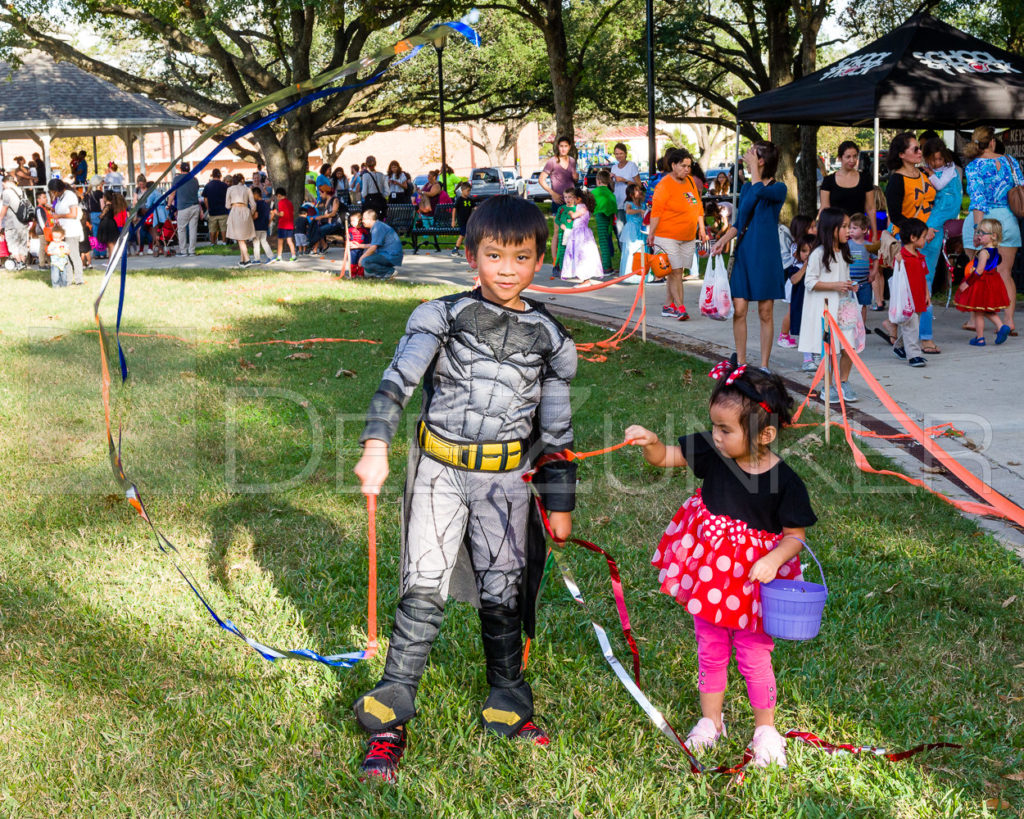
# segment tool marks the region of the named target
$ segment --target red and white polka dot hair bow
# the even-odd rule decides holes
[[[725,385],[731,385],[746,371],[746,365],[742,365],[734,367],[731,362],[721,361],[713,367],[709,373],[709,377],[716,380],[720,380],[724,376],[726,376]]]

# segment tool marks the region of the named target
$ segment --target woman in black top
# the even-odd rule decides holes
[[[858,170],[860,154],[858,145],[851,141],[844,141],[839,145],[837,156],[841,163],[840,169],[825,178],[821,185],[820,198],[820,210],[830,207],[837,208],[849,216],[859,213],[865,213],[871,225],[875,225],[875,207],[872,181],[867,173],[862,173]]]

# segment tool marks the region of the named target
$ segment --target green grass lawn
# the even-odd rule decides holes
[[[554,738],[548,750],[484,738],[476,722],[486,691],[476,615],[465,605],[452,604],[425,677],[399,789],[364,786],[354,776],[364,740],[348,709],[381,672],[383,656],[346,672],[291,662],[271,664],[216,626],[154,545],[150,532],[116,490],[107,462],[91,304],[99,274],[85,288],[49,289],[44,272],[6,273],[0,315],[0,411],[5,479],[0,499],[0,816],[414,816],[915,817],[987,815],[982,800],[1000,796],[1019,817],[1024,806],[1024,567],[935,497],[856,472],[840,435],[828,447],[805,429],[783,434],[785,456],[807,480],[820,521],[809,536],[827,572],[831,595],[820,637],[808,643],[778,643],[779,727],[808,729],[827,739],[904,748],[929,740],[964,742],[964,751],[940,750],[902,763],[835,755],[791,744],[788,771],[752,772],[741,786],[692,776],[683,757],[654,728],[609,671],[583,613],[555,577],[547,584],[529,670],[540,718]],[[359,649],[365,641],[366,517],[353,476],[361,418],[411,308],[443,290],[394,283],[344,282],[293,272],[171,269],[132,272],[125,305],[125,333],[169,333],[198,341],[368,337],[384,343],[243,347],[125,336],[132,386],[115,390],[115,413],[124,420],[124,459],[158,525],[175,542],[219,613],[265,643],[330,652]],[[649,559],[660,533],[693,484],[689,474],[651,469],[632,448],[584,462],[575,532],[610,549],[619,560],[643,661],[645,691],[681,732],[698,716],[693,628],[680,606],[659,593]],[[616,443],[631,421],[674,436],[706,425],[707,364],[636,341],[601,365],[582,362],[574,390],[578,450]],[[380,503],[381,619],[387,633],[396,593],[399,491],[407,448],[402,438],[394,447],[392,476]],[[627,661],[602,560],[573,550],[568,556],[597,619],[607,625],[621,660]],[[713,761],[736,761],[753,728],[742,681],[733,668],[726,708],[731,737]],[[597,340],[607,332],[574,324],[579,340]],[[117,293],[103,307],[112,326]]]

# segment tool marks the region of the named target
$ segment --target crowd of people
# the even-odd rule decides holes
[[[962,328],[973,333],[972,346],[985,346],[984,325],[993,325],[996,345],[1017,334],[1014,319],[1016,287],[1011,273],[1021,238],[1020,222],[1009,201],[1013,189],[1024,192],[1024,176],[1016,159],[1006,155],[990,126],[976,128],[959,159],[935,132],[896,134],[887,152],[888,178],[884,192],[861,167],[861,147],[847,140],[837,148],[838,170],[822,179],[818,209],[814,217],[797,216],[786,226],[779,221],[789,191],[777,178],[779,151],[770,141],[755,142],[743,158],[744,177],[734,212],[729,175],[720,172],[711,183],[686,149],[669,149],[645,190],[623,144],[615,146],[616,164],[596,174],[596,185],[583,189],[568,138],[560,138],[540,177],[541,186],[551,194],[554,223],[551,251],[556,275],[582,286],[632,272],[640,254],[656,254],[667,259],[669,271],[662,280],[648,274],[648,282],[664,281],[667,290],[661,316],[689,320],[683,301],[683,281],[697,277],[697,255],[729,253],[729,285],[733,308],[732,327],[738,363],[747,363],[747,308],[756,301],[760,342],[760,367],[768,372],[773,347],[798,348],[804,355],[804,370],[815,370],[820,360],[823,310],[827,307],[859,351],[863,346],[870,312],[883,312],[893,273],[906,278],[912,304],[898,322],[885,320],[873,331],[891,345],[894,355],[919,369],[941,351],[935,339],[930,295],[941,257],[952,261],[948,286],[958,288],[952,303],[969,315]],[[851,360],[845,355],[840,364],[846,401],[858,399],[848,380]],[[621,258],[615,270],[610,266],[615,235]],[[786,302],[780,327],[776,326],[777,303]],[[961,219],[964,190],[970,199],[965,218]],[[966,263],[961,277],[956,258]]]
[[[72,153],[66,182],[55,176],[40,187],[39,179],[46,179],[45,164],[39,154],[15,158],[15,167],[4,174],[0,210],[0,255],[12,269],[22,269],[30,264],[51,268],[53,286],[83,283],[82,269],[108,257],[127,222],[129,235],[127,252],[140,255],[196,256],[200,221],[207,221],[209,245],[235,244],[239,252],[239,266],[296,260],[301,253],[325,253],[335,240],[345,248],[344,270],[348,275],[389,277],[402,262],[401,238],[386,222],[388,206],[415,205],[424,224],[430,221],[437,204],[454,203],[456,224],[464,226],[471,206],[468,184],[446,165],[448,185],[456,195],[454,201],[438,182],[440,171],[432,171],[419,191],[397,160],[389,163],[387,175],[378,171],[373,155],[347,173],[343,166],[322,165],[317,175],[310,172],[302,202],[297,210],[283,186],[273,187],[267,173],[260,168],[248,178],[214,168],[203,185],[191,172],[190,162],[182,162],[173,180],[174,191],[168,196],[142,173],[129,185],[113,160],[104,175],[89,176],[85,151]],[[135,202],[141,205],[129,223],[129,215]]]

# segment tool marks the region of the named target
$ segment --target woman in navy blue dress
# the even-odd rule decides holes
[[[733,329],[738,364],[746,364],[747,331],[746,320],[749,301],[757,301],[760,324],[760,366],[767,371],[774,337],[773,302],[784,297],[784,275],[779,247],[778,229],[780,213],[787,196],[787,187],[774,179],[778,163],[778,148],[770,142],[761,141],[753,144],[743,158],[751,179],[741,188],[735,222],[716,243],[711,252],[716,255],[723,252],[734,237],[739,237],[733,252],[735,257],[730,283],[734,306]]]

